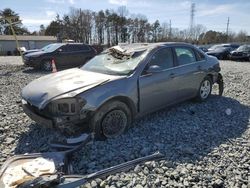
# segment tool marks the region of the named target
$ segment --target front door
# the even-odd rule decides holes
[[[139,81],[140,109],[141,113],[147,113],[161,108],[169,104],[177,102],[178,98],[178,85],[175,78],[176,72],[174,65],[174,61],[173,54],[171,48],[163,47],[154,53],[141,76],[140,75]]]
[[[74,53],[73,50],[72,46],[69,44],[67,44],[63,46],[58,49],[55,56],[56,64],[60,65],[62,67],[66,67],[71,64],[74,64],[76,60],[75,59],[73,56]]]

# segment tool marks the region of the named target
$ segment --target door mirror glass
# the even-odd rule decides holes
[[[159,72],[163,69],[159,66],[157,65],[151,65],[151,67],[150,65],[146,71],[148,73],[154,73]]]

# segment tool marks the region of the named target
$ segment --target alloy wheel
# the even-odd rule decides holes
[[[51,62],[49,61],[45,61],[43,64],[43,70],[48,71],[50,71],[52,68]]]
[[[201,85],[200,91],[200,95],[202,99],[206,99],[209,95],[211,91],[211,82],[210,84],[209,80],[204,80]]]

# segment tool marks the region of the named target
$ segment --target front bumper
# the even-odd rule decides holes
[[[39,109],[30,105],[24,100],[22,100],[22,104],[23,110],[25,113],[27,115],[34,121],[40,125],[50,128],[58,128],[63,130],[63,129],[67,128],[72,127],[75,125],[76,125],[88,122],[90,116],[89,111],[84,111],[80,114],[78,114],[67,116],[66,115],[64,116],[52,117],[50,118],[39,113]]]
[[[239,56],[235,55],[231,55],[229,56],[231,60],[242,60],[246,59],[246,61],[249,57],[250,59],[250,56],[244,55]]]
[[[25,66],[32,67],[37,67],[38,65],[36,61],[35,60],[35,59],[28,58],[24,57],[24,62]]]
[[[53,121],[53,120],[43,117],[37,114],[31,110],[28,106],[29,105],[22,102],[23,111],[33,120],[39,124],[44,125],[48,127],[52,128],[54,124]]]

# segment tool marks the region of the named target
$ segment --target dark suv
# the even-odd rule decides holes
[[[40,51],[35,52],[26,54],[24,57],[24,61],[25,65],[39,69],[42,69],[48,71],[52,70],[52,66],[51,62],[53,58],[55,61],[56,67],[75,67],[83,65],[86,61],[90,59],[96,55],[96,50],[92,47],[90,45],[79,43],[55,43],[53,44],[48,45],[48,47],[44,48]]]

